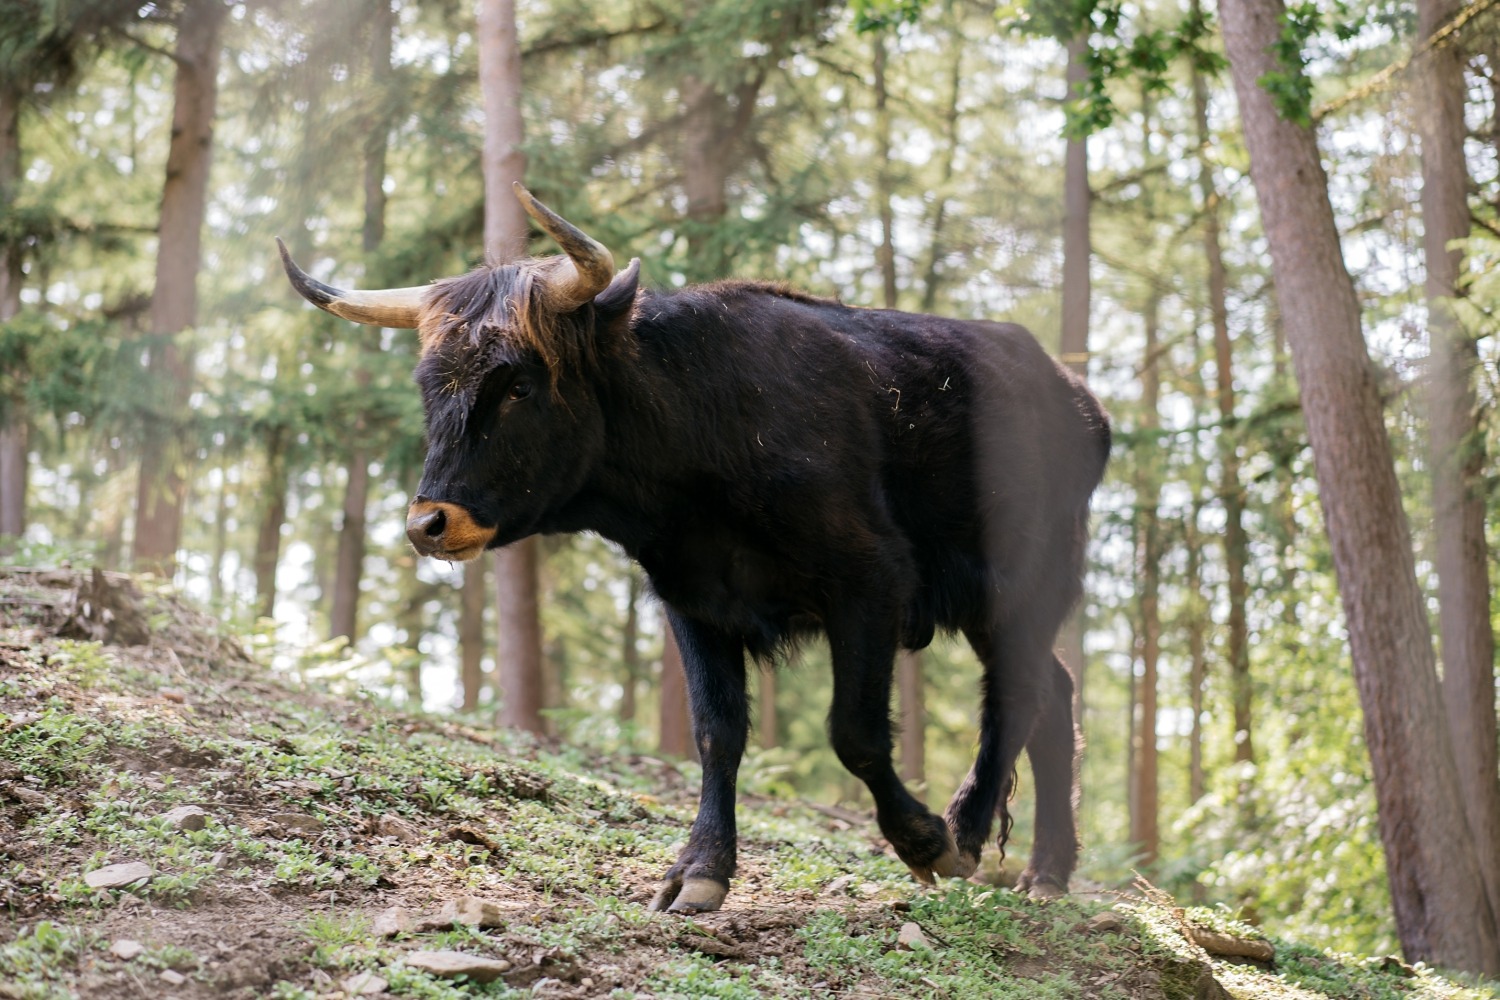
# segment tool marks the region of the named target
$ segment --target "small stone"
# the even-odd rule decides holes
[[[465,896],[446,902],[439,912],[438,918],[443,919],[446,927],[457,924],[481,928],[493,928],[502,927],[509,924],[510,908],[503,903],[471,896]]]
[[[845,893],[849,886],[854,882],[855,878],[854,874],[844,874],[833,880],[824,890],[825,894],[834,895]]]
[[[921,929],[915,922],[907,921],[902,926],[898,934],[897,947],[902,950],[913,951],[920,949],[931,950],[931,945],[926,938]]]
[[[158,975],[163,981],[172,986],[180,986],[187,982],[187,977],[181,973],[171,969],[165,969]]]
[[[500,845],[490,837],[482,830],[472,825],[464,824],[451,827],[445,835],[447,840],[465,843],[480,847],[498,856],[502,853]]]
[[[269,819],[287,832],[305,836],[316,836],[322,832],[323,828],[322,822],[315,818],[306,814],[293,812],[284,812],[270,815]]]
[[[468,976],[470,980],[480,983],[492,982],[511,969],[509,961],[490,959],[454,951],[417,951],[407,954],[404,960],[407,966],[445,978]]]
[[[170,810],[161,817],[172,829],[180,831],[196,831],[204,829],[207,823],[208,815],[202,808],[194,805],[185,805]]]
[[[411,926],[410,912],[400,906],[393,906],[377,914],[373,921],[372,932],[379,937],[389,938],[407,932]]]
[[[1088,920],[1086,926],[1088,931],[1092,933],[1116,933],[1121,931],[1124,926],[1118,915],[1112,912],[1107,911],[1097,914]]]
[[[411,823],[394,813],[386,813],[378,818],[375,827],[378,836],[393,838],[405,843],[413,843],[421,840],[421,834]]]
[[[372,972],[363,972],[349,977],[343,980],[340,985],[343,992],[350,996],[361,996],[376,995],[385,991],[388,986],[388,981]]]
[[[135,958],[144,951],[144,947],[140,942],[129,939],[116,939],[110,947],[111,954],[123,961],[129,961]]]
[[[149,865],[139,862],[129,862],[107,866],[85,874],[84,881],[89,887],[97,889],[116,889],[129,887],[136,883],[151,879],[155,874]]]

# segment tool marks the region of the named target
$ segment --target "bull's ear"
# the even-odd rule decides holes
[[[628,311],[633,303],[638,289],[640,262],[639,258],[633,258],[625,269],[618,273],[607,287],[594,298],[593,302],[597,317],[608,320]]]

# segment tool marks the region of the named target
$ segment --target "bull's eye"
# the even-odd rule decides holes
[[[508,398],[513,401],[523,399],[529,396],[532,391],[532,386],[529,381],[522,379],[513,383],[510,388],[508,394]]]

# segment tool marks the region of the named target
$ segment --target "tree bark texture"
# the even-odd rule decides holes
[[[1465,156],[1465,51],[1459,43],[1428,48],[1419,63],[1421,102],[1412,110],[1421,134],[1422,204],[1429,334],[1428,413],[1444,698],[1460,785],[1492,911],[1500,917],[1500,782],[1495,705],[1495,644],[1490,617],[1489,552],[1485,532],[1485,450],[1474,383],[1478,360],[1476,343],[1452,308],[1462,267],[1462,253],[1450,245],[1469,235],[1468,172]],[[1418,38],[1430,38],[1464,6],[1453,0],[1418,0]]]
[[[287,440],[290,430],[284,426],[277,426],[270,434],[267,445],[267,465],[263,491],[264,502],[253,559],[253,566],[256,579],[256,617],[273,618],[276,593],[276,573],[279,560],[281,528],[285,521],[289,480],[287,457]]]
[[[1071,138],[1066,141],[1065,158],[1061,328],[1059,352],[1062,361],[1081,376],[1087,374],[1089,351],[1088,339],[1091,292],[1090,263],[1091,254],[1090,219],[1092,197],[1089,183],[1086,139]],[[1081,608],[1074,611],[1064,623],[1058,638],[1059,654],[1074,678],[1074,720],[1079,729],[1083,729],[1086,666],[1084,648],[1084,616]],[[1080,35],[1066,42],[1067,59],[1066,80],[1070,98],[1080,93],[1088,78],[1086,35]]]
[[[693,739],[685,673],[680,651],[669,626],[664,632],[659,694],[660,699],[658,747],[661,753],[681,758],[695,758],[697,745]]]
[[[873,67],[878,155],[877,174],[877,208],[881,226],[877,258],[881,281],[883,306],[888,309],[897,309],[899,289],[894,242],[893,185],[891,173],[892,127],[886,82],[887,52],[884,35],[876,34],[873,46]],[[896,662],[900,742],[900,773],[904,781],[919,782],[925,779],[925,702],[922,684],[922,662],[920,652],[903,650],[898,654]]]
[[[201,234],[206,208],[216,101],[221,29],[229,7],[217,0],[185,4],[179,16],[176,41],[173,120],[158,230],[159,242],[150,315],[149,373],[159,385],[160,408],[148,412],[144,428],[137,494],[133,563],[137,569],[169,576],[174,572],[187,488],[185,465],[189,457],[182,421],[191,384],[192,356],[176,342],[176,336],[196,323],[196,278],[201,265]]]
[[[1160,497],[1160,473],[1155,458],[1143,455],[1137,464],[1140,471],[1136,492],[1137,516],[1140,526],[1137,538],[1139,591],[1138,595],[1139,641],[1142,670],[1137,687],[1139,718],[1134,730],[1136,749],[1133,755],[1130,839],[1137,847],[1142,866],[1153,866],[1160,853],[1159,818],[1159,780],[1157,743],[1158,671],[1161,643],[1159,600],[1162,548],[1159,513]],[[1145,363],[1142,374],[1141,427],[1148,439],[1160,424],[1158,413],[1160,389],[1159,301],[1153,293],[1145,311]]]
[[[626,615],[622,630],[621,664],[623,672],[620,717],[622,723],[635,723],[638,711],[638,691],[641,669],[638,645],[639,637],[639,615],[640,583],[636,568],[630,567],[628,578]]]
[[[4,401],[0,414],[0,536],[16,537],[23,534],[26,526],[27,456],[28,420],[25,397],[17,391]],[[22,94],[12,86],[0,86],[0,205],[13,205],[21,183],[20,110]],[[9,321],[19,313],[21,304],[20,292],[24,276],[22,265],[22,247],[16,244],[0,242],[0,324]]]
[[[1227,582],[1228,612],[1225,646],[1232,694],[1235,756],[1236,762],[1253,762],[1252,696],[1247,617],[1247,588],[1248,540],[1244,526],[1245,491],[1241,481],[1236,424],[1233,354],[1228,321],[1226,269],[1223,256],[1221,232],[1222,202],[1207,153],[1213,139],[1208,120],[1208,90],[1205,78],[1195,63],[1191,72],[1196,133],[1199,145],[1199,184],[1204,210],[1203,245],[1207,264],[1208,296],[1217,374],[1217,399],[1219,418],[1220,495],[1227,521],[1223,538]],[[1193,13],[1201,17],[1201,4],[1193,0]]]
[[[346,636],[352,643],[357,637],[357,612],[366,527],[366,505],[369,487],[368,453],[362,445],[356,444],[349,460],[335,560],[335,567],[330,614],[330,636]],[[363,428],[357,420],[355,430],[357,439],[362,436]]]
[[[461,667],[462,707],[465,711],[474,711],[479,707],[483,684],[482,664],[485,646],[484,610],[488,602],[488,592],[485,579],[486,560],[481,558],[465,563],[463,567],[464,577],[461,594],[459,637]]]
[[[368,415],[362,410],[355,415],[336,558],[330,624],[330,636],[347,636],[351,642],[358,638],[358,610],[366,542],[370,455],[366,445],[369,433]],[[369,265],[384,236],[386,196],[384,190],[389,127],[383,111],[369,123],[364,152],[362,250]],[[382,96],[391,73],[393,15],[389,0],[377,0],[372,9],[370,61],[371,89]],[[372,381],[368,366],[361,362],[354,371],[354,379],[362,394]],[[360,329],[361,357],[380,334]]]
[[[527,161],[522,148],[523,137],[521,61],[514,0],[481,0],[478,12],[478,43],[485,128],[482,158],[485,196],[484,239],[487,258],[497,264],[524,254],[527,241],[528,220],[513,192],[512,183],[523,180]],[[538,604],[538,548],[535,536],[495,551],[494,560],[498,602],[496,671],[501,724],[542,734],[543,659]]]
[[[541,634],[538,604],[538,548],[534,537],[497,551],[495,560],[498,627],[496,654],[496,677],[500,725],[540,734],[546,731],[543,717],[544,679],[542,675]]]
[[[1301,71],[1278,64],[1271,52],[1286,14],[1281,0],[1225,0],[1221,7],[1223,31],[1288,342],[1290,347],[1347,625],[1379,810],[1379,822],[1399,937],[1408,958],[1492,975],[1500,971],[1500,942],[1466,818],[1420,589],[1416,581],[1410,532],[1401,503],[1374,370],[1362,334],[1358,299],[1345,265],[1314,132],[1282,117],[1259,81],[1269,74]]]
[[[774,667],[763,667],[758,672],[758,687],[757,698],[759,747],[764,750],[774,749],[779,743],[779,725],[776,694],[777,690],[777,675]]]

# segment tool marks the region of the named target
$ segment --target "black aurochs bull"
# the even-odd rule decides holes
[[[731,280],[667,293],[638,288],[639,260],[616,275],[611,253],[515,185],[526,211],[566,254],[486,267],[424,287],[360,292],[335,289],[304,274],[281,249],[288,276],[303,298],[356,323],[418,329],[422,353],[414,374],[425,401],[429,451],[406,526],[419,553],[459,561],[537,533],[593,531],[615,541],[641,564],[663,603],[686,667],[695,739],[704,769],[700,807],[688,844],[665,876],[652,908],[692,913],[719,908],[736,867],[735,788],[749,723],[745,654],[763,663],[801,634],[826,632],[835,673],[828,731],[839,760],[873,793],[880,830],[919,880],[972,874],[998,813],[1002,848],[1011,823],[1006,804],[1023,747],[1031,760],[1036,796],[1035,847],[1020,884],[1038,896],[1064,893],[1078,854],[1073,811],[1076,750],[1069,675],[1051,650],[1060,625],[1080,594],[1088,502],[1102,475],[1111,442],[1107,418],[1095,398],[1018,326],[850,307],[771,284]],[[925,648],[938,628],[963,632],[983,664],[978,758],[940,820],[908,793],[892,766],[891,684],[897,647]]]

